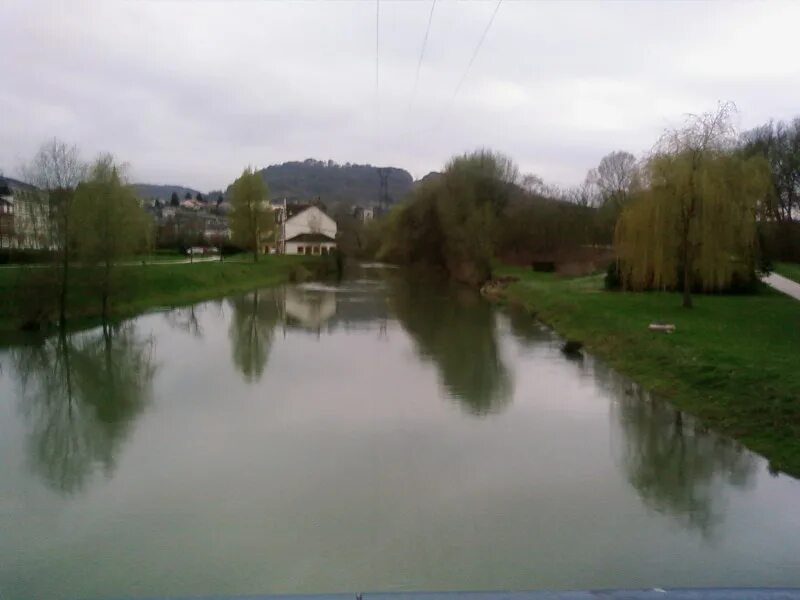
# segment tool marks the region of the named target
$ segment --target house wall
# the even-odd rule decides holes
[[[46,195],[41,192],[24,189],[13,188],[11,197],[6,199],[12,203],[12,212],[3,216],[8,217],[2,228],[11,232],[11,235],[4,235],[4,247],[12,247],[22,249],[45,249],[47,245],[50,223],[49,206]]]
[[[336,242],[295,242],[291,241],[285,243],[285,254],[311,254],[313,255],[328,254],[336,249]]]
[[[285,223],[283,233],[286,239],[305,233],[322,233],[332,238],[336,238],[337,226],[335,221],[317,207],[313,206],[288,219]]]

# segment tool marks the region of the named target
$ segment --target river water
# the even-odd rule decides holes
[[[470,292],[409,283],[396,273],[375,271],[335,285],[310,284],[265,290],[186,308],[149,313],[110,330],[95,329],[0,351],[0,596],[3,600],[413,590],[800,585],[800,481],[770,473],[764,459],[702,428],[590,358],[565,358],[555,335],[524,314],[492,306]]]

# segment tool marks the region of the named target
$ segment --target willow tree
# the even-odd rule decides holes
[[[77,257],[88,270],[90,287],[99,294],[103,320],[109,316],[110,304],[116,285],[117,262],[128,257],[141,246],[149,228],[148,218],[138,203],[133,189],[125,182],[121,170],[110,155],[103,155],[90,168],[88,179],[76,187],[72,208],[72,219],[75,224],[74,243]]]
[[[268,204],[268,188],[261,175],[248,167],[243,172],[241,176],[233,183],[231,193],[231,202],[232,208],[229,219],[234,241],[242,247],[252,252],[254,262],[258,261],[259,245],[262,238],[274,229],[274,219],[272,211]]]
[[[713,113],[691,117],[685,128],[668,133],[643,169],[647,184],[620,216],[615,233],[615,245],[624,286],[633,289],[683,289],[683,307],[692,307],[691,291],[697,287],[706,291],[723,290],[738,278],[754,277],[756,246],[756,211],[768,188],[768,175],[763,158],[745,159],[731,151],[735,142],[735,133],[731,123],[732,105],[725,104]]]

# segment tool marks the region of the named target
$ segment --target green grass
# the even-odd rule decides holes
[[[776,263],[773,268],[775,272],[796,282],[800,283],[800,264],[794,263]]]
[[[154,307],[181,305],[282,283],[291,279],[306,277],[313,273],[320,273],[326,264],[317,257],[262,256],[257,263],[237,257],[233,260],[171,265],[161,264],[117,266],[118,292],[113,300],[112,307],[114,317],[127,317]],[[22,323],[20,317],[27,299],[49,293],[52,284],[47,281],[45,269],[0,269],[0,334],[18,331]],[[69,319],[73,325],[88,322],[100,316],[100,304],[96,295],[89,292],[87,286],[80,285],[81,269],[76,269],[73,276],[76,283],[69,296]]]
[[[521,304],[566,337],[582,341],[590,351],[653,392],[668,399],[677,407],[695,415],[717,430],[727,433],[770,460],[772,467],[800,477],[800,306],[800,302],[764,287],[761,294],[732,296],[712,295],[695,296],[694,309],[682,309],[680,295],[660,292],[635,293],[603,291],[601,276],[565,279],[520,268],[505,267],[498,270],[498,275],[517,275],[521,280],[509,286],[505,294],[509,302]],[[677,331],[672,334],[649,332],[648,324],[655,321],[674,323]]]

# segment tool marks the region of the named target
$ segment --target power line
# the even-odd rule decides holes
[[[375,100],[376,138],[376,160],[380,161],[381,139],[380,102],[379,83],[380,61],[380,0],[376,0],[376,21],[375,25],[376,29],[375,65]]]
[[[418,86],[421,67],[428,40],[432,22],[432,19],[436,3],[436,0],[432,0],[431,7],[422,46],[417,66],[414,84],[408,108],[410,110],[415,98]]]
[[[380,0],[376,0],[376,46],[375,55],[376,59],[375,64],[375,76],[376,96],[377,98],[379,87],[379,68],[380,46],[380,30],[379,26],[380,20]]]
[[[498,0],[494,10],[482,34],[460,79],[450,100],[437,123],[436,128],[440,125],[456,98],[485,40],[498,12],[503,0]]]

